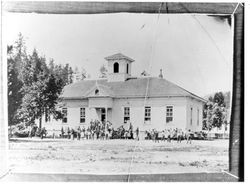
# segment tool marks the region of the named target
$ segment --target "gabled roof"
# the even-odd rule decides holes
[[[148,88],[147,97],[192,97],[198,100],[205,102],[206,100],[180,87],[173,83],[161,78],[155,77],[147,77],[143,78],[130,79],[126,81],[122,82],[109,82],[105,79],[97,80],[85,80],[81,81],[65,86],[64,90],[61,96],[63,98],[74,99],[87,98],[93,88],[97,82],[103,91],[111,97],[116,98],[124,98],[141,97],[145,97],[146,93],[147,85],[148,83]]]
[[[102,85],[98,85],[100,84],[96,85],[92,88],[86,93],[85,94],[84,96],[86,97],[90,97],[88,98],[93,97],[113,97],[113,94],[109,87]],[[98,95],[95,94],[95,91],[98,90]]]
[[[131,62],[135,61],[134,60],[120,53],[119,53],[112,55],[104,58],[107,60],[112,60],[125,59],[129,60]]]

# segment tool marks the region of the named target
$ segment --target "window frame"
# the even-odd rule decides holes
[[[86,121],[86,108],[82,107],[80,109],[80,123],[85,123]],[[82,111],[83,109],[83,113]],[[83,120],[85,121],[82,121]]]
[[[151,106],[145,106],[144,111],[144,123],[147,123],[145,122],[151,123]]]
[[[62,107],[62,113],[63,117],[62,118],[62,122],[63,124],[67,124],[68,122],[68,116],[67,118],[68,114],[68,110],[65,106],[63,109]],[[66,113],[65,114],[65,112],[66,112]],[[65,122],[65,120],[66,120],[66,121]]]
[[[173,115],[174,114],[173,111],[174,108],[173,105],[167,105],[166,108],[166,123],[169,123],[173,121],[174,120]],[[168,112],[168,109],[172,110]],[[168,118],[170,119],[172,120],[168,120]]]
[[[124,110],[123,116],[124,116],[123,120],[125,120],[122,122],[127,123],[129,120],[130,122],[130,107],[124,107],[123,111]],[[126,111],[126,109],[127,109],[127,110]],[[127,113],[126,114],[126,112],[127,112]]]

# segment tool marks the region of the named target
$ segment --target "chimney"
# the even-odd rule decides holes
[[[163,78],[162,69],[160,69],[160,71],[159,78]]]

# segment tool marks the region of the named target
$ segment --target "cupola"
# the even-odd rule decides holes
[[[131,67],[132,63],[134,60],[120,53],[109,56],[104,59],[108,61],[108,82],[117,82],[126,81],[131,75]]]

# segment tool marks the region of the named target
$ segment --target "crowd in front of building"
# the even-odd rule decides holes
[[[193,133],[190,129],[185,131],[181,129],[177,128],[173,128],[161,130],[151,129],[144,131],[140,131],[138,126],[135,129],[133,125],[130,121],[129,126],[122,125],[118,128],[114,128],[111,122],[107,121],[91,120],[89,126],[83,127],[71,128],[69,127],[65,128],[61,128],[59,136],[61,138],[75,140],[100,140],[119,139],[123,139],[128,140],[126,139],[141,140],[139,139],[151,140],[155,142],[164,141],[170,142],[173,140],[177,140],[177,143],[181,143],[185,139],[187,143],[191,143]],[[43,127],[40,136],[42,138],[49,137],[56,138],[55,134],[47,136],[47,130]],[[39,129],[34,128],[31,132]]]

